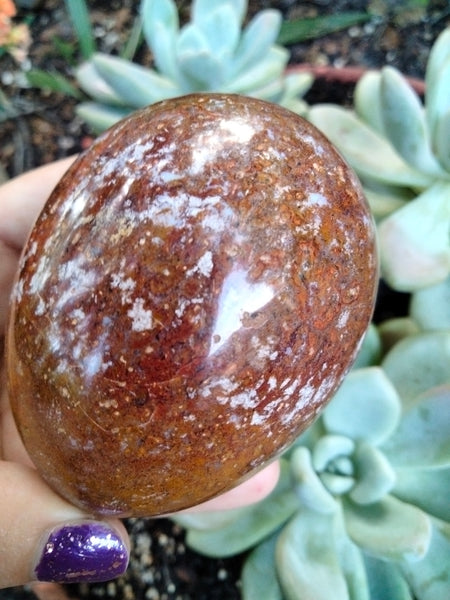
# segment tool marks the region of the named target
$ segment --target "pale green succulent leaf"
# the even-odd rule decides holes
[[[77,68],[75,74],[81,89],[96,101],[105,104],[120,106],[126,104],[123,98],[121,98],[107,82],[102,78],[92,62],[90,61],[86,61]]]
[[[429,331],[446,329],[450,330],[450,276],[442,282],[419,290],[412,295],[410,306],[410,315],[422,330],[431,330]]]
[[[434,156],[431,149],[431,143],[423,107],[418,96],[402,75],[394,67],[384,67],[382,71],[381,88],[381,108],[385,131],[390,141],[401,157],[416,169],[434,177],[448,176]]]
[[[377,181],[397,186],[426,187],[432,182],[432,178],[411,168],[396,152],[388,141],[361,120],[350,110],[330,104],[317,104],[308,111],[307,118],[326,135],[337,147],[355,170],[362,178],[367,177]]]
[[[281,98],[283,93],[284,85],[283,77],[281,76],[277,78],[270,81],[266,84],[262,86],[248,91],[247,95],[264,100],[279,103],[279,99]]]
[[[284,78],[284,88],[285,86],[284,97],[285,101],[292,98],[297,98],[306,94],[311,87],[314,81],[314,76],[308,72],[288,72]]]
[[[369,586],[370,594],[370,598],[374,600],[414,600],[412,596],[410,588],[398,566],[394,563],[378,559],[368,555],[364,555],[364,559]]]
[[[419,560],[423,558],[428,550],[431,534],[431,520],[423,511],[409,504],[404,503],[392,496],[387,496],[382,500],[374,504],[364,505],[355,503],[348,499],[344,499],[344,516],[347,532],[352,540],[362,549],[369,554],[381,559],[397,561],[402,560]]]
[[[192,21],[201,25],[202,25],[205,19],[207,19],[210,13],[218,8],[220,8],[225,4],[231,8],[235,17],[240,24],[242,23],[246,14],[248,4],[247,0],[195,0],[192,4]]]
[[[95,133],[101,133],[131,113],[131,109],[126,109],[114,106],[109,106],[104,104],[93,102],[86,102],[79,104],[76,108],[76,113],[84,122],[88,124]]]
[[[450,27],[448,27],[437,38],[431,49],[427,64],[426,75],[426,90],[425,94],[427,115],[430,131],[435,135],[440,115],[450,108],[450,91],[448,78],[448,74],[450,55]]]
[[[326,489],[313,468],[310,451],[304,447],[296,447],[290,458],[291,471],[293,483],[293,487],[302,506],[306,507],[310,510],[325,514],[331,513],[337,511],[337,502]]]
[[[432,388],[442,386],[450,383],[450,332],[445,331],[427,332],[407,337],[396,344],[383,359],[381,366],[397,390],[401,399],[403,411],[406,413],[414,404],[417,397]]]
[[[433,519],[432,524],[432,535],[429,549],[425,557],[420,561],[411,563],[405,560],[401,566],[403,572],[413,590],[415,595],[418,600],[448,600],[450,591],[450,524]]]
[[[279,584],[278,579],[275,562],[275,549],[278,537],[278,532],[260,544],[249,554],[244,563],[241,575],[242,596],[243,600],[284,600],[281,588]]]
[[[208,41],[209,49],[212,54],[220,58],[221,61],[230,61],[239,41],[240,35],[240,24],[231,4],[224,3],[203,15],[201,23],[195,22]]]
[[[436,154],[442,166],[450,173],[450,109],[443,113],[435,130],[433,140]],[[450,88],[448,92],[450,96]],[[448,76],[450,79],[450,72]]]
[[[394,212],[405,206],[410,199],[406,194],[403,194],[403,189],[398,187],[399,193],[391,193],[375,190],[364,186],[364,192],[375,220],[379,221],[382,219],[387,217]]]
[[[359,80],[355,88],[354,97],[354,106],[357,115],[375,131],[384,136],[385,132],[381,109],[381,72],[369,71]]]
[[[245,70],[239,75],[231,80],[225,87],[224,91],[231,93],[239,93],[252,95],[252,91],[267,85],[274,80],[278,79],[283,75],[285,67],[289,57],[288,51],[277,46],[272,46],[269,50],[266,56],[261,59],[257,64],[250,68]]]
[[[397,429],[382,446],[383,451],[394,467],[439,467],[450,466],[450,384],[428,390],[416,399],[403,414]]]
[[[400,401],[396,390],[380,367],[373,366],[351,371],[346,377],[330,403],[322,414],[322,420],[328,432],[347,436],[356,441],[362,440],[375,444],[381,443],[385,439],[394,431],[397,426],[400,415]]]
[[[435,469],[398,468],[396,471],[397,479],[392,493],[401,500],[408,503],[413,504],[420,508],[425,512],[439,519],[445,520],[450,522],[450,503],[449,499],[450,491],[450,468]]]
[[[173,97],[179,94],[179,90],[174,83],[152,70],[130,62],[119,57],[98,53],[92,57],[92,61],[96,69],[114,91],[118,95],[130,106],[134,108],[140,108],[169,97]]]
[[[378,228],[381,265],[381,273],[390,286],[399,291],[411,292],[443,281],[450,273],[450,183],[438,181],[414,200],[382,221]]]
[[[187,512],[174,515],[170,518],[184,528],[189,530],[193,529],[201,531],[209,531],[226,527],[247,513],[248,509],[244,507],[240,508],[217,511],[192,513]]]
[[[235,78],[239,73],[258,62],[268,51],[271,46],[275,43],[281,24],[281,16],[279,12],[275,10],[268,9],[259,12],[244,29],[238,46],[236,50],[235,58],[233,62],[232,74]]]
[[[208,556],[217,557],[232,556],[250,548],[259,543],[277,529],[291,517],[298,508],[298,499],[291,487],[289,467],[283,460],[280,478],[274,491],[265,499],[256,505],[244,509],[240,517],[224,527],[209,531],[189,530],[186,539],[187,544],[195,550]]]
[[[389,461],[381,451],[372,445],[362,443],[358,445],[353,457],[356,474],[356,483],[349,493],[349,497],[355,502],[359,504],[370,504],[379,501],[392,490],[396,480],[396,475]]]
[[[305,509],[300,511],[296,515],[281,532],[276,548],[276,561],[277,571],[285,600],[302,600],[306,599],[323,600],[350,600],[347,584],[340,565],[336,547],[335,534],[335,515],[325,515]]]
[[[349,595],[349,600],[369,600],[371,599],[366,570],[362,552],[349,538],[344,529],[340,535],[336,535],[336,545],[338,557],[344,577],[346,581]]]
[[[325,470],[328,464],[339,457],[352,455],[355,448],[355,442],[347,436],[329,434],[324,436],[315,444],[312,456],[312,464],[315,470],[316,471],[320,472]]]
[[[352,370],[356,370],[360,368],[372,366],[376,365],[381,358],[382,349],[380,336],[377,328],[372,322],[365,333],[361,347],[352,366]]]
[[[179,31],[179,24],[178,11],[175,3],[171,0],[144,0],[141,9],[143,21],[143,30],[146,41],[152,51],[155,64],[159,71],[170,78],[176,78],[178,74],[178,70],[176,65],[175,46],[175,41]]]
[[[207,38],[199,28],[192,24],[188,24],[182,30],[178,38],[176,46],[177,61],[182,74],[188,78],[191,83],[189,91],[202,91],[213,90],[218,91],[225,77],[226,65],[211,50]]]
[[[419,327],[415,320],[410,317],[394,317],[384,321],[378,325],[378,330],[382,344],[383,354],[385,354],[389,351],[401,340],[409,336],[415,335],[421,332]]]

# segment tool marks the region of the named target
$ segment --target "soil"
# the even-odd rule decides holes
[[[27,57],[20,65],[7,54],[0,55],[0,87],[14,108],[15,116],[0,123],[0,181],[56,159],[81,151],[90,144],[93,134],[75,114],[76,101],[61,94],[46,92],[27,86],[25,72],[31,67],[62,73],[73,81],[73,68],[79,59],[70,23],[60,0],[42,0],[34,10],[20,10],[16,22],[29,22],[32,41]],[[450,24],[450,7],[447,0],[431,0],[427,2],[384,0],[320,0],[305,2],[286,0],[274,2],[252,0],[250,4],[249,14],[268,7],[278,8],[288,19],[333,14],[343,11],[370,11],[371,17],[366,23],[329,35],[291,46],[291,63],[308,63],[317,67],[332,66],[340,68],[350,66],[374,68],[389,64],[416,78],[423,78],[430,47],[440,31]],[[131,563],[126,576],[107,584],[80,585],[63,587],[42,584],[33,588],[23,587],[0,591],[0,600],[61,600],[68,596],[80,599],[113,598],[120,600],[240,600],[239,576],[242,557],[219,561],[206,559],[192,552],[185,545],[183,531],[169,520],[149,520],[137,519],[126,521],[133,543]],[[88,2],[99,50],[115,53],[123,46],[140,3],[129,0],[93,0]],[[325,86],[319,79],[305,98],[312,103],[326,99],[346,103],[351,102],[353,86],[333,83]],[[137,57],[144,64],[151,64],[151,54],[142,47]],[[182,15],[187,16],[189,2],[179,2]],[[378,319],[387,316],[380,307],[377,311]],[[398,300],[403,307],[408,300],[402,296]],[[389,297],[391,292],[383,287],[383,294]]]

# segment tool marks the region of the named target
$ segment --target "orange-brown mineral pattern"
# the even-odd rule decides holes
[[[199,94],[158,103],[133,115],[104,134],[74,164],[52,194],[34,228],[24,252],[13,297],[8,345],[10,394],[19,431],[34,462],[49,483],[72,502],[101,514],[156,515],[191,506],[230,488],[285,448],[312,420],[336,388],[351,363],[371,316],[377,278],[373,223],[356,179],[328,141],[303,119],[277,106],[237,96]]]

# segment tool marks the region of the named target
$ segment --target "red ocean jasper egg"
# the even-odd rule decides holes
[[[75,162],[53,192],[32,231],[23,254],[12,302],[8,341],[9,392],[17,425],[29,454],[44,478],[68,500],[95,513],[128,516],[164,514],[191,506],[235,486],[283,450],[311,422],[335,390],[353,360],[372,313],[377,277],[373,223],[356,177],[325,137],[300,117],[276,105],[233,95],[200,94],[164,101],[136,113],[107,131]]]

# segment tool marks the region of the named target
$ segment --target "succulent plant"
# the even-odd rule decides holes
[[[432,48],[427,67],[425,105],[400,73],[392,67],[385,67],[379,72],[369,72],[360,81],[355,91],[354,111],[332,105],[316,105],[308,112],[308,118],[325,133],[342,152],[359,175],[374,213],[379,222],[379,234],[382,274],[391,287],[401,291],[413,291],[444,281],[450,273],[450,28],[446,28],[438,37]]]
[[[176,3],[172,0],[144,0],[141,7],[143,30],[146,41],[152,52],[155,68],[147,68],[119,57],[97,53],[79,67],[76,75],[81,88],[95,100],[81,104],[78,109],[80,116],[97,130],[102,130],[136,109],[164,99],[200,91],[239,93],[278,103],[299,113],[305,112],[306,104],[298,98],[309,89],[312,79],[310,74],[284,74],[290,52],[275,43],[281,24],[281,14],[273,9],[262,10],[241,30],[247,7],[247,0],[195,0],[192,4],[191,21],[180,28]]]
[[[388,320],[377,327],[371,324],[355,365],[322,415],[281,458],[281,478],[273,493],[258,505],[226,512],[177,517],[177,521],[187,528],[187,542],[190,547],[208,556],[223,557],[250,550],[242,571],[243,600],[303,600],[308,597],[317,600],[373,600],[384,598],[391,600],[444,600],[450,596],[450,324],[449,303],[450,281],[414,294],[410,317]],[[447,307],[446,318],[437,332],[429,315],[435,305]]]

